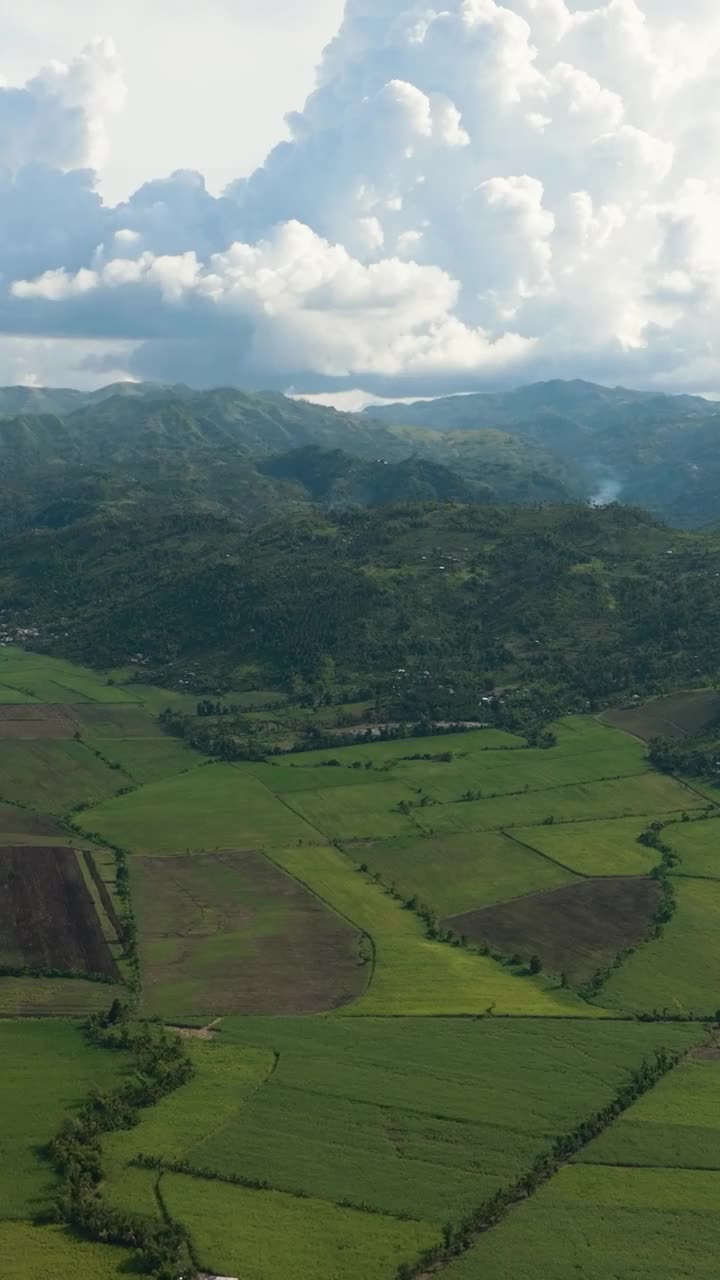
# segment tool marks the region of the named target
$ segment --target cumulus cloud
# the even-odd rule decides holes
[[[359,386],[381,395],[422,393],[547,376],[581,376],[672,388],[720,390],[720,353],[715,336],[720,305],[720,178],[715,174],[714,141],[719,120],[720,11],[712,0],[612,0],[448,0],[434,9],[424,0],[348,0],[342,27],[323,55],[315,89],[302,110],[289,117],[291,137],[273,150],[262,167],[214,198],[198,174],[181,172],[145,185],[127,203],[110,209],[97,198],[90,169],[100,156],[105,118],[121,104],[122,85],[110,45],[95,44],[70,66],[48,68],[21,90],[0,88],[0,327],[5,333],[125,342],[132,374],[320,390]],[[95,353],[84,362],[101,377],[104,357]]]

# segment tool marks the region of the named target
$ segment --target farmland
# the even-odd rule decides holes
[[[557,887],[574,882],[574,875],[499,831],[430,837],[418,835],[411,837],[374,841],[358,849],[347,847],[348,856],[359,858],[388,885],[394,884],[401,897],[408,899],[415,895],[435,909],[439,914],[450,915],[471,906],[483,906],[543,889]]]
[[[75,851],[69,848],[37,847],[0,847],[0,964],[39,969],[54,969],[104,975],[113,978],[120,977],[102,933],[98,917]]]
[[[654,699],[641,706],[607,712],[602,718],[607,724],[635,735],[642,740],[657,736],[680,739],[701,733],[720,718],[720,692],[712,689],[701,689]]]
[[[717,1049],[706,1051],[700,1049],[697,1056],[691,1056],[672,1072],[654,1089],[584,1149],[578,1159],[587,1164],[701,1169],[705,1168],[720,1172],[720,1053]]]
[[[39,1280],[43,1277],[50,1277],[54,1280],[120,1280],[128,1274],[129,1252],[108,1245],[91,1243],[63,1227],[49,1225],[39,1226],[24,1222],[13,1222],[0,1220],[0,1255],[3,1259],[3,1280]]]
[[[248,771],[230,764],[212,764],[185,775],[146,786],[131,794],[112,799],[81,815],[82,826],[136,852],[176,853],[179,849],[203,850],[249,848],[299,839],[318,840],[318,832],[301,817],[276,798]]]
[[[461,1215],[518,1175],[554,1135],[606,1101],[630,1068],[660,1044],[684,1048],[697,1034],[690,1028],[531,1020],[487,1021],[400,1019],[305,1020],[244,1018],[225,1020],[218,1039],[192,1047],[197,1075],[181,1094],[164,1102],[135,1131],[109,1139],[113,1186],[122,1189],[134,1155],[141,1151],[171,1165],[181,1160],[196,1173],[259,1182],[292,1196],[306,1195],[327,1204],[365,1205],[386,1216],[408,1215],[435,1228]],[[212,1204],[213,1181],[207,1191],[208,1207]]]
[[[604,1169],[578,1166],[564,1169],[531,1200],[513,1210],[496,1230],[487,1234],[458,1262],[450,1265],[444,1273],[447,1280],[497,1280],[510,1275],[516,1280],[575,1280],[575,1276],[587,1280],[638,1280],[653,1276],[668,1280],[684,1277],[714,1278],[717,1268],[715,1252],[720,1234],[720,1174],[683,1170]]]
[[[41,1158],[38,1148],[49,1141],[59,1127],[66,1113],[80,1105],[93,1087],[107,1088],[119,1080],[123,1065],[117,1057],[86,1045],[77,1028],[71,1024],[53,1021],[0,1022],[0,1053],[3,1067],[0,1079],[0,1220],[30,1218],[47,1206],[56,1184],[52,1171]]]
[[[132,886],[138,906],[141,963],[145,977],[143,1007],[147,1013],[181,1018],[196,1014],[319,1012],[349,1003],[363,993],[369,975],[360,953],[360,934],[309,891],[258,852],[193,855],[136,856],[131,865]]]
[[[399,1264],[411,1261],[440,1238],[439,1230],[427,1224],[368,1214],[310,1198],[299,1199],[274,1191],[258,1192],[171,1174],[163,1177],[160,1191],[169,1213],[189,1226],[202,1265],[224,1274],[250,1275],[250,1266],[260,1276],[281,1276],[286,1280],[303,1280],[311,1276],[321,1276],[326,1280],[381,1280],[396,1273]]]
[[[650,932],[653,917],[661,902],[658,884],[651,878],[608,878],[587,880],[559,889],[531,893],[491,907],[448,917],[444,923],[458,933],[507,955],[519,953],[526,959],[537,955],[545,969],[557,975],[563,974],[571,983],[581,984],[612,962],[616,955],[644,940]]]
[[[641,740],[593,717],[567,716],[552,727],[552,746],[529,747],[514,734],[483,728],[289,753],[241,763],[212,761],[161,730],[157,713],[172,704],[191,716],[196,698],[63,662],[0,648],[0,839],[0,962],[19,974],[0,978],[0,1164],[0,1235],[29,1259],[16,1280],[112,1280],[135,1265],[125,1254],[32,1222],[57,1187],[41,1147],[96,1086],[104,1090],[124,1079],[125,1056],[89,1047],[72,1019],[136,997],[132,1017],[154,1017],[181,1029],[196,1071],[192,1080],[142,1113],[138,1125],[103,1138],[104,1194],[116,1209],[181,1221],[202,1269],[260,1280],[394,1280],[492,1197],[524,1176],[557,1138],[605,1108],[657,1049],[688,1056],[538,1189],[439,1273],[453,1280],[640,1278],[622,1261],[643,1247],[661,1280],[683,1274],[681,1258],[696,1259],[690,1221],[703,1214],[702,1244],[720,1240],[714,1209],[719,1069],[716,1051],[699,1049],[720,999],[720,890],[715,789],[650,769]],[[51,973],[105,975],[107,984]]]
[[[678,1013],[706,1015],[715,1011],[718,1006],[717,994],[720,983],[720,955],[716,943],[720,926],[720,882],[676,878],[677,911],[659,939],[635,952],[611,977],[603,989],[603,1003],[611,1007],[634,1011],[658,1009]]]

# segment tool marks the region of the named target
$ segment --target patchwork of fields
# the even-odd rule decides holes
[[[422,1275],[421,1255],[451,1242],[462,1223],[551,1155],[555,1141],[606,1109],[659,1049],[681,1062],[501,1218],[490,1231],[476,1231],[439,1269],[452,1280],[596,1280],[707,1275],[720,1240],[718,1132],[720,1053],[707,1038],[720,1003],[720,810],[714,789],[651,770],[642,740],[666,721],[680,734],[716,715],[714,693],[693,693],[604,717],[568,717],[554,726],[555,745],[538,750],[510,733],[481,729],[289,754],[249,764],[217,763],[163,734],[157,716],[169,704],[193,714],[194,697],[7,648],[0,650],[0,1062],[0,1255],[12,1280],[110,1280],[135,1266],[123,1251],[81,1240],[61,1227],[36,1225],[57,1187],[42,1148],[92,1090],[114,1088],[128,1069],[125,1056],[91,1048],[73,1020],[137,989],[137,1012],[182,1028],[197,1070],[191,1082],[142,1114],[139,1125],[103,1139],[104,1195],[121,1210],[182,1222],[202,1270],[260,1280],[384,1280]]]

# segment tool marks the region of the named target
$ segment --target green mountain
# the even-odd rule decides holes
[[[644,507],[671,523],[691,527],[720,520],[720,406],[701,397],[629,391],[623,388],[607,388],[580,381],[552,381],[504,393],[463,395],[407,405],[390,405],[371,410],[381,421],[454,434],[459,431],[481,436],[498,430],[515,438],[520,445],[537,447],[573,472],[579,487],[600,502],[617,499]]]
[[[0,419],[0,528],[7,530],[37,523],[65,521],[79,502],[157,497],[170,501],[198,502],[254,520],[296,504],[456,499],[465,501],[540,502],[564,500],[578,492],[576,482],[566,469],[535,447],[499,433],[473,434],[464,442],[436,432],[397,429],[360,415],[344,414],[272,393],[257,395],[226,388],[204,392],[125,383],[85,397],[79,408],[72,392],[40,392],[22,387],[0,391],[0,409],[24,404],[22,415]],[[273,458],[307,448],[333,455],[322,465],[334,475],[321,494],[306,464],[268,465]],[[456,466],[463,475],[449,475]],[[301,472],[311,479],[306,488]]]

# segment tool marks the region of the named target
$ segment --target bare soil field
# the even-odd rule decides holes
[[[78,730],[79,726],[70,708],[59,704],[26,703],[0,704],[0,738],[11,739],[71,739]]]
[[[611,710],[603,714],[601,718],[604,723],[632,734],[645,740],[658,736],[673,739],[680,739],[698,734],[720,719],[720,692],[707,689],[674,694],[655,699],[641,706]]]
[[[199,1014],[300,1014],[322,1012],[348,1004],[364,992],[370,969],[360,956],[361,934],[297,881],[256,851],[193,855],[138,856],[132,859],[131,873],[138,923],[145,1012],[178,1019]]]
[[[37,969],[57,969],[69,971],[104,974],[118,978],[118,972],[102,933],[95,909],[80,869],[75,851],[69,848],[28,846],[10,846],[0,849],[0,963]]]
[[[584,983],[626,948],[637,944],[647,936],[652,917],[659,904],[660,890],[655,880],[644,877],[619,877],[587,880],[557,889],[530,894],[487,908],[449,917],[442,923],[457,933],[509,956],[517,953],[525,959],[537,954],[547,972],[566,975],[571,983]]]

